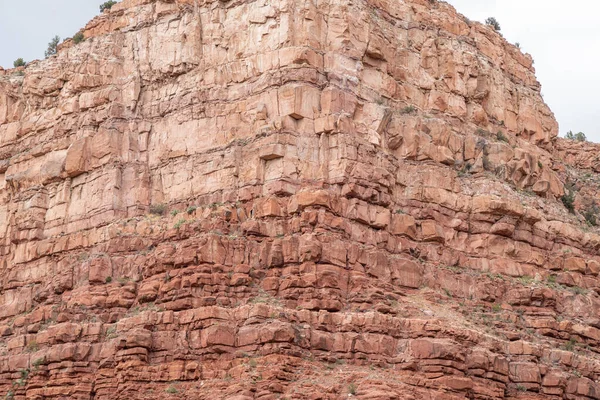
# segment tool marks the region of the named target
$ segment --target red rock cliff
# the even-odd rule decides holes
[[[598,288],[600,235],[588,225],[598,196],[596,147],[557,139],[558,124],[541,97],[531,60],[489,27],[466,20],[446,3],[426,0],[220,1],[125,0],[85,26],[85,43],[64,42],[57,56],[30,64],[24,71],[0,71],[0,394],[15,399],[147,399],[151,398],[248,399],[337,399],[350,396],[367,399],[600,399]]]

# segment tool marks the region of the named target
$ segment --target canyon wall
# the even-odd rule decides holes
[[[541,96],[531,59],[490,27],[467,20],[444,2],[425,0],[170,0],[125,0],[85,25],[83,43],[63,42],[57,55],[16,70],[0,71],[0,395],[16,399],[337,399],[350,396],[367,399],[600,399],[599,234],[594,225],[599,186],[598,146],[557,139],[558,125]]]

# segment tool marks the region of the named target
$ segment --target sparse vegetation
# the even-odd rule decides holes
[[[405,107],[401,110],[401,114],[414,114],[417,112],[417,108],[415,106],[411,105]]]
[[[54,36],[48,44],[47,50],[45,52],[45,57],[47,58],[57,53],[57,47],[60,41],[60,37],[58,36]]]
[[[173,394],[178,393],[177,387],[176,389],[174,385],[170,385],[165,391],[166,393]]]
[[[472,164],[470,163],[465,163],[462,168],[458,171],[458,176],[461,177],[467,176],[467,175],[470,171],[472,167]]]
[[[569,212],[574,214],[575,212],[575,207],[574,203],[576,194],[575,190],[569,186],[565,187],[565,193],[561,198],[562,203],[566,207]]]
[[[530,276],[524,275],[517,278],[518,281],[525,286],[527,286],[531,284],[534,280],[534,278]]]
[[[20,378],[15,381],[15,384],[19,386],[25,386],[29,377],[30,371],[29,369],[21,369],[19,370],[20,376]]]
[[[516,42],[515,45],[519,50],[521,47],[519,42]]]
[[[480,136],[485,136],[489,135],[489,132],[481,128],[479,128],[475,131],[475,135],[476,134]]]
[[[84,32],[79,31],[74,35],[72,39],[75,44],[78,44],[84,41],[85,41],[85,37],[83,33]]]
[[[195,206],[191,206],[189,207],[188,207],[187,211],[188,215],[190,215],[198,208]]]
[[[31,352],[35,352],[39,350],[39,346],[36,340],[37,339],[32,339],[32,340],[28,342],[26,348],[26,352],[33,353]]]
[[[584,142],[588,140],[587,139],[586,135],[582,132],[575,133],[575,134],[571,131],[570,131],[566,133],[565,138],[569,140],[572,140]]]
[[[569,287],[568,290],[577,295],[585,295],[587,292],[587,290],[579,286],[571,286],[573,287]]]
[[[15,68],[22,67],[26,66],[26,62],[22,59],[24,58],[19,58],[13,62],[13,65]]]
[[[174,228],[177,229],[179,229],[182,225],[186,223],[186,220],[184,219],[180,219],[175,225],[174,223]]]
[[[33,361],[32,365],[37,369],[39,366],[43,364],[44,360],[43,356]]]
[[[149,209],[150,214],[156,215],[160,215],[161,216],[165,214],[167,208],[165,204],[153,204],[155,205],[151,205]]]
[[[116,1],[110,0],[100,5],[100,12],[104,12],[105,10],[109,10],[118,2]]]
[[[504,142],[508,143],[509,141],[507,137],[506,137],[502,131],[498,131],[496,136],[498,140]]]
[[[486,19],[485,24],[491,26],[494,30],[499,31],[501,30],[501,27],[498,21],[493,17],[490,17]]]
[[[492,169],[491,163],[490,163],[488,154],[485,154],[485,152],[482,158],[482,162],[484,170],[489,171]]]
[[[111,276],[107,276],[105,280],[105,283],[110,283],[112,282],[112,278]]]
[[[577,345],[577,341],[573,338],[571,338],[565,345],[565,350],[569,351],[573,351]]]
[[[600,208],[597,205],[595,201],[593,201],[585,210],[583,214],[584,217],[588,224],[592,226],[596,226],[598,225],[598,221],[597,217],[600,212]]]
[[[106,338],[109,339],[116,337],[116,326],[114,325],[110,327],[106,330]]]
[[[177,210],[172,210],[170,213],[171,216],[175,216],[180,212]]]
[[[348,390],[349,394],[354,395],[356,395],[357,391],[357,388],[355,384],[353,383],[352,383],[348,385]]]

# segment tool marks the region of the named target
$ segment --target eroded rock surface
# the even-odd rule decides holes
[[[337,399],[352,396],[368,399],[600,399],[599,235],[591,221],[598,193],[598,146],[557,140],[558,124],[541,97],[531,60],[489,27],[468,21],[446,3],[426,0],[123,1],[85,26],[83,44],[63,43],[57,55],[19,70],[0,70],[0,394],[14,399]]]

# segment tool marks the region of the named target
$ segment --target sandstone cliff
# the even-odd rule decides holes
[[[85,43],[65,42],[56,56],[28,65],[23,74],[10,70],[0,73],[0,395],[16,399],[337,399],[348,396],[369,399],[600,399],[599,234],[589,225],[598,196],[598,146],[557,140],[558,124],[541,97],[531,60],[489,27],[468,21],[446,3],[426,0],[185,0],[125,0],[84,27]]]

